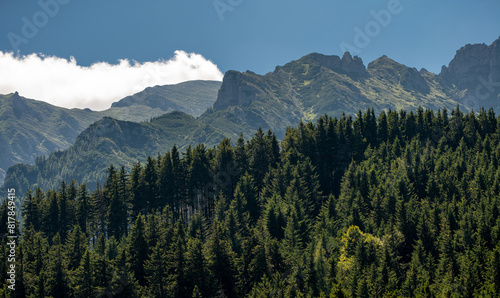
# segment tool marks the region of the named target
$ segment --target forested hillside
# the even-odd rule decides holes
[[[220,142],[225,136],[218,130],[212,126],[203,124],[193,117],[182,112],[173,112],[151,119],[150,121],[138,123],[118,120],[106,117],[92,124],[77,137],[74,144],[66,150],[54,152],[47,157],[43,156],[37,158],[34,165],[18,164],[9,168],[2,190],[9,188],[15,188],[18,194],[25,194],[28,189],[39,187],[44,190],[56,188],[63,181],[77,180],[81,183],[86,183],[90,191],[94,190],[97,184],[105,181],[107,168],[111,163],[123,165],[129,170],[135,162],[147,160],[147,156],[165,152],[175,144],[181,147],[186,147],[190,144],[204,143],[211,146]]]
[[[434,111],[420,108],[416,111],[388,111],[376,116],[373,109],[354,117],[320,117],[316,123],[300,123],[297,128],[288,128],[282,142],[278,142],[273,132],[259,130],[249,142],[239,138],[234,145],[226,138],[213,149],[201,144],[181,152],[176,148],[137,164],[128,173],[121,165],[109,166],[105,183],[90,193],[84,184],[73,181],[62,182],[58,189],[44,192],[39,189],[29,191],[22,206],[23,224],[17,256],[16,292],[8,292],[17,296],[90,297],[379,297],[500,296],[500,121],[491,110],[465,114],[458,109]],[[0,232],[6,231],[7,203],[0,207]],[[0,278],[6,280],[6,258],[0,258]]]
[[[181,111],[193,116],[198,116],[214,103],[221,83],[217,81],[188,81],[181,84],[150,87],[141,92],[124,98],[105,111],[93,111],[89,109],[68,109],[51,105],[45,102],[26,98],[16,93],[5,95],[0,95],[0,149],[2,153],[0,157],[0,185],[2,185],[8,168],[19,163],[30,166],[52,153],[66,149],[74,143],[80,133],[94,122],[106,117],[112,117],[118,120],[139,122],[146,121],[172,111]],[[99,174],[97,168],[94,174]],[[19,185],[14,185],[19,189]]]
[[[223,82],[196,81],[164,86],[155,86],[121,100],[105,111],[97,112],[46,107],[42,116],[34,110],[32,101],[15,96],[16,100],[2,104],[7,123],[2,124],[0,114],[0,149],[5,148],[6,156],[0,156],[0,193],[13,186],[21,195],[29,188],[41,187],[45,191],[56,186],[63,180],[75,180],[87,184],[92,191],[97,182],[104,183],[105,169],[112,163],[126,166],[127,171],[137,161],[146,162],[146,156],[164,152],[175,143],[181,148],[202,143],[211,146],[220,142],[224,136],[235,140],[242,132],[245,139],[253,135],[259,127],[272,130],[280,141],[284,138],[288,126],[296,127],[300,121],[315,122],[323,115],[342,117],[343,113],[354,117],[358,110],[372,108],[376,114],[389,109],[415,111],[420,107],[436,110],[453,109],[458,105],[465,111],[493,108],[498,112],[500,72],[500,38],[489,45],[483,44],[467,45],[458,50],[448,67],[444,67],[439,75],[409,67],[383,56],[365,66],[360,58],[345,52],[342,57],[312,53],[282,66],[277,66],[274,71],[261,75],[251,72],[226,71]],[[103,116],[137,122],[156,118],[154,132],[148,127],[144,127],[143,145],[132,148],[126,144],[119,145],[116,137],[133,139],[138,133],[124,128],[122,123],[108,118],[88,126]],[[194,118],[171,111],[181,111],[198,117]],[[61,142],[60,137],[68,132],[72,133]],[[115,127],[96,132],[95,128]],[[66,121],[73,119],[69,128]],[[62,120],[56,118],[61,114]]]

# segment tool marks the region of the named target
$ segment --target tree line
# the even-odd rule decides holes
[[[387,111],[376,116],[372,108],[353,117],[345,115],[339,118],[321,116],[316,123],[301,123],[295,128],[289,128],[280,143],[272,131],[259,130],[248,142],[241,136],[233,145],[228,138],[212,149],[202,144],[181,151],[175,146],[165,154],[134,165],[129,173],[122,167],[109,166],[105,183],[90,192],[85,185],[74,181],[62,182],[57,190],[32,190],[25,195],[22,207],[22,226],[17,261],[18,274],[15,293],[3,287],[4,295],[27,297],[327,297],[500,296],[500,169],[500,120],[492,110],[464,113],[458,107],[449,113],[445,110]],[[7,203],[0,206],[0,231],[6,231]],[[0,257],[0,279],[6,280],[6,259]]]

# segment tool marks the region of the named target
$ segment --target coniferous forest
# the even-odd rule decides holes
[[[451,111],[444,110],[388,111],[375,116],[373,108],[357,115],[334,118],[323,116],[314,123],[300,123],[297,128],[289,128],[283,140],[279,142],[273,132],[260,130],[249,141],[225,139],[213,149],[202,144],[184,149],[165,148],[165,154],[147,158],[147,162],[135,164],[129,171],[123,165],[109,165],[106,182],[91,191],[77,181],[63,181],[57,190],[32,189],[25,196],[22,207],[22,223],[16,257],[16,291],[3,290],[3,294],[24,297],[446,297],[500,297],[500,121],[491,110],[465,113],[457,108]],[[0,210],[0,232],[6,232],[8,206],[5,201]],[[0,278],[7,280],[7,258],[0,258]]]

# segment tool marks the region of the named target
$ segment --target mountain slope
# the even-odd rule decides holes
[[[200,114],[213,104],[216,98],[221,82],[215,81],[192,81],[173,85],[151,87],[135,95],[127,97],[116,103],[110,109],[103,111],[92,111],[88,109],[67,109],[54,106],[44,102],[25,98],[16,93],[5,95],[0,95],[0,149],[2,153],[0,157],[0,184],[3,183],[5,173],[9,166],[19,163],[33,164],[37,156],[47,155],[58,150],[64,150],[71,146],[79,134],[92,123],[104,117],[111,117],[122,120],[138,122],[148,120],[174,110],[179,110],[195,116]]]
[[[459,80],[470,72],[472,77],[482,76],[495,78],[500,71],[498,67],[498,39],[484,51],[472,55],[468,50],[460,49],[448,67],[438,76],[423,69],[419,71],[396,62],[384,56],[372,62],[366,68],[360,58],[345,53],[342,58],[314,53],[282,66],[265,75],[259,75],[249,71],[244,73],[233,71],[226,72],[214,105],[198,118],[188,117],[182,113],[167,114],[149,123],[127,124],[107,118],[90,127],[69,150],[51,155],[48,163],[42,160],[35,166],[18,165],[8,170],[8,185],[19,185],[23,188],[35,186],[56,187],[59,180],[79,179],[84,182],[102,181],[103,171],[110,163],[130,165],[138,160],[145,160],[146,156],[166,152],[175,143],[180,146],[201,143],[214,145],[224,137],[230,137],[234,142],[241,132],[248,138],[260,127],[273,130],[278,138],[283,138],[287,126],[296,126],[301,120],[313,121],[323,114],[339,116],[344,113],[351,116],[356,115],[357,111],[373,107],[377,113],[387,109],[416,109],[420,106],[431,109],[453,109],[459,104],[464,111],[475,107],[462,100],[472,90]],[[128,99],[113,108],[125,108],[133,102],[155,103],[153,95],[150,99]],[[476,67],[484,64],[482,60],[489,61],[488,67]],[[467,66],[468,58],[476,61]]]
[[[90,124],[102,117],[98,114],[89,110],[65,109],[53,106],[44,102],[27,99],[20,96],[17,92],[6,95],[0,95],[0,149],[2,153],[0,160],[0,180],[3,181],[5,172],[9,166],[18,163],[33,163],[36,157],[42,155],[46,155],[52,152],[69,147],[81,131]]]
[[[455,56],[448,66],[443,66],[440,75],[444,82],[442,83],[457,89],[456,97],[460,101],[476,110],[483,106],[492,107],[496,110],[500,110],[500,37],[490,45],[482,44],[467,45],[458,50]]]
[[[174,144],[181,148],[185,147],[190,144],[204,143],[210,146],[218,143],[224,138],[223,134],[211,126],[201,123],[193,117],[182,112],[174,112],[155,118],[149,122],[138,123],[118,120],[106,117],[92,124],[79,135],[73,145],[66,150],[53,153],[46,158],[38,158],[34,165],[18,164],[8,168],[5,185],[15,186],[17,192],[21,193],[38,186],[44,189],[57,188],[61,180],[69,181],[73,179],[89,184],[91,189],[95,187],[95,183],[104,179],[107,167],[111,164],[124,165],[128,168],[139,161],[145,161],[148,155],[162,154],[171,149]]]
[[[146,107],[155,110],[162,110],[162,114],[174,111],[181,111],[194,116],[199,116],[209,107],[214,103],[217,98],[217,93],[221,85],[220,81],[189,81],[174,85],[170,85],[150,87],[134,95],[126,97],[119,101],[114,103],[108,111],[118,110],[118,108],[133,107],[134,110],[140,107]],[[108,116],[116,116],[111,113],[107,113]]]
[[[199,120],[215,125],[219,118],[232,119],[234,126],[220,129],[232,134],[236,127],[243,131],[256,130],[259,126],[272,129],[279,137],[283,137],[287,126],[296,126],[300,120],[311,121],[326,113],[332,116],[339,116],[343,113],[354,115],[359,109],[364,110],[373,107],[378,112],[387,109],[415,109],[421,106],[434,109],[455,107],[458,103],[453,97],[448,87],[442,87],[439,76],[423,70],[418,71],[398,63],[384,56],[374,61],[366,69],[359,57],[353,57],[347,52],[341,59],[337,56],[329,56],[313,53],[276,69],[272,72],[262,76],[249,71],[243,73],[232,71],[226,73],[213,110],[205,112]]]

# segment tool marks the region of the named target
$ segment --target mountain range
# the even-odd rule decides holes
[[[111,108],[104,111],[93,111],[89,109],[67,109],[54,106],[44,102],[22,97],[17,92],[5,95],[0,95],[0,150],[2,154],[0,158],[0,184],[2,184],[7,168],[18,163],[33,164],[37,156],[48,155],[53,152],[67,149],[74,143],[78,135],[92,123],[106,117],[111,117],[121,120],[138,122],[145,121],[171,111],[182,111],[197,117],[215,102],[221,82],[215,81],[191,81],[174,85],[158,86],[148,88],[143,91],[114,103]]]
[[[483,44],[467,45],[458,50],[452,61],[438,74],[405,66],[385,56],[379,58],[365,66],[360,58],[346,53],[341,57],[313,53],[279,67],[263,76],[249,71],[244,72],[226,71],[223,81],[203,86],[198,82],[194,86],[184,85],[178,101],[168,99],[175,92],[157,87],[149,88],[138,94],[115,103],[111,109],[96,116],[87,110],[66,110],[54,114],[61,123],[58,131],[69,131],[68,135],[75,136],[75,143],[68,149],[36,160],[35,164],[17,164],[8,169],[4,186],[15,187],[22,191],[39,186],[46,189],[57,187],[59,181],[74,179],[91,184],[104,180],[105,170],[110,164],[130,166],[137,161],[144,161],[147,156],[166,152],[175,144],[182,148],[199,143],[204,143],[209,147],[215,145],[226,136],[234,141],[242,134],[249,138],[259,127],[272,130],[279,138],[283,138],[288,126],[295,126],[301,121],[312,121],[325,114],[333,116],[355,116],[358,111],[373,108],[378,113],[387,109],[397,109],[416,110],[419,106],[431,109],[454,109],[457,105],[466,110],[492,107],[499,112],[500,80],[500,38],[489,45]],[[129,112],[120,120],[107,117],[92,124],[77,137],[78,130],[86,125],[77,115],[83,115],[92,123],[94,117],[111,116],[119,119],[120,110]],[[122,120],[142,120],[157,116],[161,111],[179,110],[139,123]],[[208,98],[217,91],[212,102],[199,100],[199,96]],[[189,107],[179,108],[184,102],[183,97],[194,105]],[[53,150],[57,145],[45,148],[39,155]],[[29,117],[30,109],[23,109],[24,113]],[[10,94],[3,98],[21,97]],[[57,146],[67,145],[70,140]],[[209,92],[202,88],[213,88]],[[27,132],[25,138],[31,140]],[[7,134],[2,131],[4,140]]]

